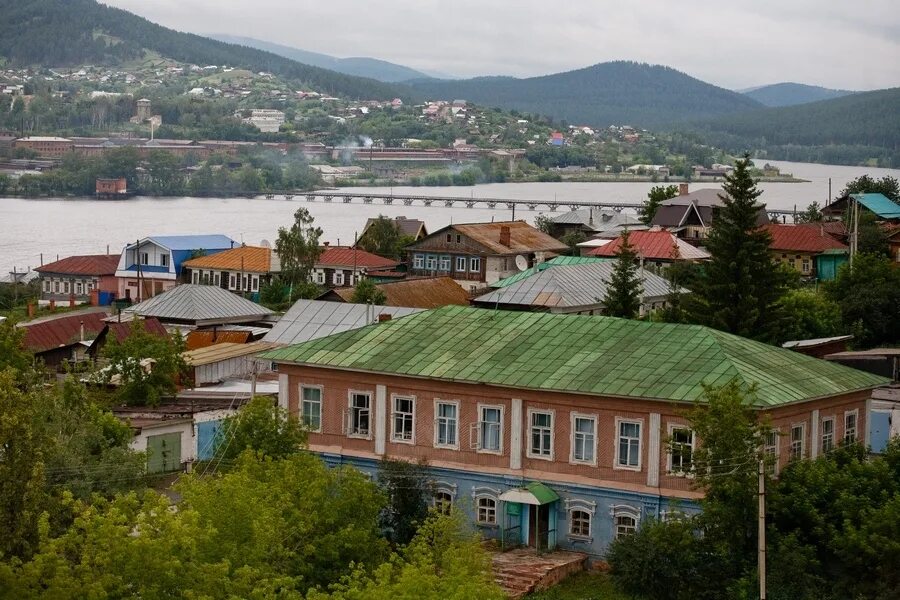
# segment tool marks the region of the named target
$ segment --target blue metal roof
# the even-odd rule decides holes
[[[865,193],[861,194],[851,194],[850,196],[871,211],[880,217],[885,218],[900,218],[900,206],[882,194],[880,193]]]
[[[239,243],[234,241],[227,236],[219,234],[210,234],[208,235],[182,235],[160,236],[150,236],[148,239],[172,251],[204,249],[205,250],[220,250],[229,249],[239,246]]]

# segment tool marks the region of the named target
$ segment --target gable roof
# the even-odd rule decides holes
[[[98,254],[100,255],[86,255],[72,256],[34,268],[36,272],[78,275],[107,276],[115,274],[119,260],[119,255]]]
[[[376,321],[380,314],[389,314],[393,319],[422,311],[416,308],[368,305],[301,299],[294,303],[265,336],[264,341],[280,345],[294,344],[369,325]]]
[[[409,236],[417,239],[420,235],[424,236],[428,233],[424,221],[399,216],[391,219],[391,222],[397,226],[402,236]],[[371,226],[377,221],[377,218],[368,218],[366,223],[362,231],[359,236],[359,239],[363,238],[366,234]]]
[[[85,340],[94,340],[107,325],[103,320],[108,315],[103,312],[82,312],[82,313],[61,317],[32,324],[21,324],[25,331],[24,343],[26,348],[34,353],[40,353],[57,348],[70,346],[80,342],[80,330],[83,322],[85,334]]]
[[[629,232],[629,243],[640,256],[647,260],[704,260],[712,257],[708,252],[687,243],[668,231],[662,230],[648,230]],[[608,257],[615,257],[622,245],[623,235],[613,240],[588,252],[587,256]]]
[[[317,261],[315,266],[318,268],[336,266],[350,268],[356,267],[368,269],[372,268],[383,269],[394,267],[399,264],[397,261],[379,256],[361,249],[342,246],[326,246]]]
[[[851,194],[850,196],[871,211],[880,217],[888,219],[900,218],[900,206],[884,195],[880,193],[864,193],[860,194]]]
[[[242,246],[216,253],[188,260],[183,263],[183,267],[198,269],[215,269],[261,273],[269,273],[272,269],[272,249],[263,247]]]
[[[602,262],[614,260],[610,258],[606,258],[583,256],[557,256],[548,261],[542,262],[533,267],[527,269],[489,285],[493,288],[503,288],[552,267],[556,266],[582,264]]]
[[[489,308],[493,305],[515,305],[523,307],[564,308],[594,307],[601,304],[608,291],[608,282],[612,277],[616,265],[615,260],[582,264],[578,264],[552,267],[476,298],[473,302],[484,305]],[[671,290],[670,282],[659,276],[644,270],[643,277],[643,298],[657,298],[667,296]]]
[[[840,242],[826,232],[824,228],[815,223],[811,224],[788,225],[784,224],[769,224],[765,226],[772,239],[769,248],[773,250],[784,250],[811,253],[819,253],[829,250],[849,250],[848,246]]]
[[[119,342],[124,342],[131,334],[131,326],[132,320],[125,322],[107,322],[107,335],[109,340],[114,339]],[[143,320],[142,322],[144,329],[147,333],[161,337],[168,337],[168,332],[158,319],[152,317]]]
[[[205,235],[184,235],[150,236],[146,238],[141,242],[151,241],[172,251],[187,251],[200,249],[209,250],[219,250],[230,249],[239,245],[227,236],[219,234],[207,234]],[[136,244],[129,244],[128,249],[133,248]]]
[[[455,281],[449,277],[437,277],[433,278],[416,278],[393,282],[387,282],[376,284],[376,288],[386,295],[385,305],[390,306],[429,309],[450,305],[468,306],[469,300],[467,292]],[[320,298],[335,294],[345,302],[350,302],[355,288],[338,288],[325,293]]]
[[[626,225],[641,225],[642,223],[637,217],[623,212],[604,210],[592,207],[588,207],[562,213],[551,218],[553,224],[568,225],[583,225],[595,232],[607,231]]]
[[[145,317],[156,317],[162,321],[188,322],[200,325],[247,322],[260,320],[274,313],[269,309],[241,297],[217,286],[204,285],[182,284],[126,309],[126,311]]]
[[[427,249],[432,241],[438,240],[450,230],[454,230],[481,246],[488,254],[501,255],[510,255],[534,252],[562,253],[568,250],[568,246],[535,228],[523,221],[509,221],[503,222],[456,224],[447,226],[433,233],[416,243],[409,245],[408,249]],[[510,246],[500,243],[500,235],[502,227],[508,227],[510,234]]]
[[[725,205],[722,196],[726,195],[720,186],[719,188],[702,188],[684,195],[680,195],[662,202],[651,222],[651,226],[658,226],[668,228],[674,228],[683,226],[692,212],[696,213],[698,220],[706,227],[711,226],[716,209]],[[761,225],[770,222],[764,204],[757,203],[758,210],[757,219],[757,224]]]
[[[722,385],[736,379],[742,387],[757,386],[753,405],[762,408],[865,390],[888,383],[888,379],[698,325],[656,323],[605,317],[478,309],[450,306],[264,353],[261,357],[278,362],[509,387],[606,396],[689,402],[703,399],[703,385]]]

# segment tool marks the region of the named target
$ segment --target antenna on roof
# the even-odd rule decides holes
[[[515,258],[515,264],[519,271],[524,271],[528,269],[528,261],[526,257],[522,255],[517,255]]]

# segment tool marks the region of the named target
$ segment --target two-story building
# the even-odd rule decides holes
[[[720,188],[702,188],[690,193],[688,183],[680,183],[679,188],[679,195],[675,197],[662,202],[652,220],[650,225],[670,230],[680,238],[694,245],[703,245],[711,227],[716,213],[724,204],[723,197],[726,193]],[[770,222],[764,204],[758,204],[756,223],[761,226]]]
[[[217,286],[239,294],[258,294],[262,286],[270,282],[273,274],[280,272],[279,256],[269,247],[239,246],[235,248],[187,260],[183,263],[186,279],[192,284]]]
[[[311,276],[314,283],[330,288],[337,288],[347,286],[353,286],[370,271],[381,271],[393,269],[399,265],[397,261],[380,256],[355,247],[333,246],[327,243],[315,264]]]
[[[212,235],[186,235],[154,236],[140,239],[124,248],[119,259],[115,274],[118,280],[117,298],[138,302],[170,289],[179,283],[182,273],[183,263],[191,258],[213,254],[234,248],[238,244],[226,236],[216,234]]]
[[[868,417],[873,388],[888,382],[885,378],[700,326],[643,322],[605,317],[505,311],[448,306],[266,352],[261,357],[278,363],[280,404],[309,426],[309,447],[331,465],[350,464],[373,474],[384,457],[426,462],[435,488],[435,503],[459,503],[488,537],[499,538],[506,544],[579,550],[600,558],[614,538],[634,532],[644,518],[664,518],[673,512],[695,511],[699,493],[692,485],[693,454],[698,441],[683,412],[704,398],[704,385],[723,385],[735,380],[744,390],[756,385],[751,406],[769,418],[774,429],[764,448],[780,467],[792,460],[817,456],[844,441],[868,441]]]
[[[849,247],[827,233],[823,224],[810,223],[793,225],[783,224],[767,224],[766,229],[772,238],[769,247],[772,258],[798,272],[804,279],[834,280],[839,267],[849,260]]]
[[[629,232],[628,242],[642,264],[662,269],[673,263],[682,261],[695,262],[708,260],[712,257],[706,250],[692,245],[669,231],[654,227],[649,230]],[[607,258],[612,258],[618,255],[624,243],[624,237],[620,236],[615,239],[609,241],[586,252],[584,256]]]
[[[411,276],[450,276],[467,290],[476,289],[503,279],[543,261],[569,251],[568,246],[523,221],[457,224],[446,226],[407,247]]]
[[[118,283],[115,276],[119,259],[118,255],[102,255],[88,255],[72,256],[34,268],[39,274],[41,289],[41,302],[66,302],[73,300],[77,303],[86,303],[92,301],[92,292],[104,292],[112,296],[118,292]],[[95,304],[109,304],[98,299]]]

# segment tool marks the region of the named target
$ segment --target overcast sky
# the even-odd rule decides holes
[[[468,77],[493,74],[531,76],[573,69],[601,62],[623,59],[668,65],[711,83],[735,89],[783,81],[793,81],[830,87],[859,90],[900,86],[900,13],[896,0],[756,0],[750,2],[646,0],[638,2],[598,0],[394,0],[383,2],[364,0],[102,0],[169,27],[196,33],[224,33],[246,36],[337,56],[370,56],[421,69]]]

